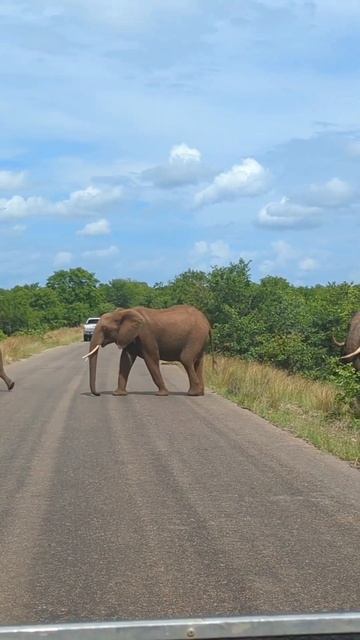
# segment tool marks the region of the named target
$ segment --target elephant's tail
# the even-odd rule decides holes
[[[215,371],[216,371],[216,362],[214,353],[213,340],[213,332],[211,327],[209,330],[209,338],[211,351],[212,363],[212,370]]]

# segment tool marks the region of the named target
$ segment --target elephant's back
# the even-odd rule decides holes
[[[146,317],[147,324],[146,331],[150,330],[152,335],[156,340],[159,351],[160,358],[164,360],[178,360],[186,347],[197,353],[201,353],[204,349],[208,339],[210,330],[210,325],[207,319],[203,313],[195,308],[188,305],[178,305],[162,310],[142,308],[138,310]]]
[[[202,311],[191,305],[187,305],[174,305],[170,307],[162,309],[157,309],[142,307],[136,307],[136,310],[140,312],[150,323],[158,323],[165,326],[172,324],[194,325],[201,326],[207,333],[210,329],[210,323]]]

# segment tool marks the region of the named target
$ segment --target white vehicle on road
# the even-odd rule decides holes
[[[84,325],[83,337],[84,341],[90,341],[92,337],[96,325],[99,319],[99,317],[89,317]]]

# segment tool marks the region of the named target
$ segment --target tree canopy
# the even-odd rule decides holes
[[[94,274],[80,268],[57,271],[48,278],[44,287],[36,283],[0,290],[0,337],[21,332],[37,332],[65,326],[75,326],[82,323],[90,316],[96,316],[117,307],[127,308],[141,305],[159,308],[182,303],[191,304],[204,311],[213,325],[216,350],[226,354],[270,363],[293,372],[301,372],[313,377],[326,378],[331,374],[331,359],[337,352],[331,342],[332,332],[340,339],[344,339],[352,313],[360,309],[360,285],[351,283],[332,283],[310,287],[294,286],[283,278],[268,276],[257,282],[251,281],[250,264],[242,260],[225,267],[215,267],[208,272],[188,270],[166,283],[160,283],[150,286],[146,283],[124,278],[114,279],[107,283],[100,283]]]

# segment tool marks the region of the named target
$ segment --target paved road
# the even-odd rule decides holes
[[[284,612],[300,612],[360,609],[360,473],[210,392],[203,398],[186,397],[186,380],[181,370],[172,365],[163,368],[173,396],[158,398],[142,361],[137,362],[131,377],[127,398],[112,397],[119,354],[115,346],[108,347],[99,354],[98,389],[106,392],[99,398],[88,395],[87,366],[81,359],[88,345],[81,344],[52,350],[7,368],[18,384],[11,394],[0,387],[0,624]]]

